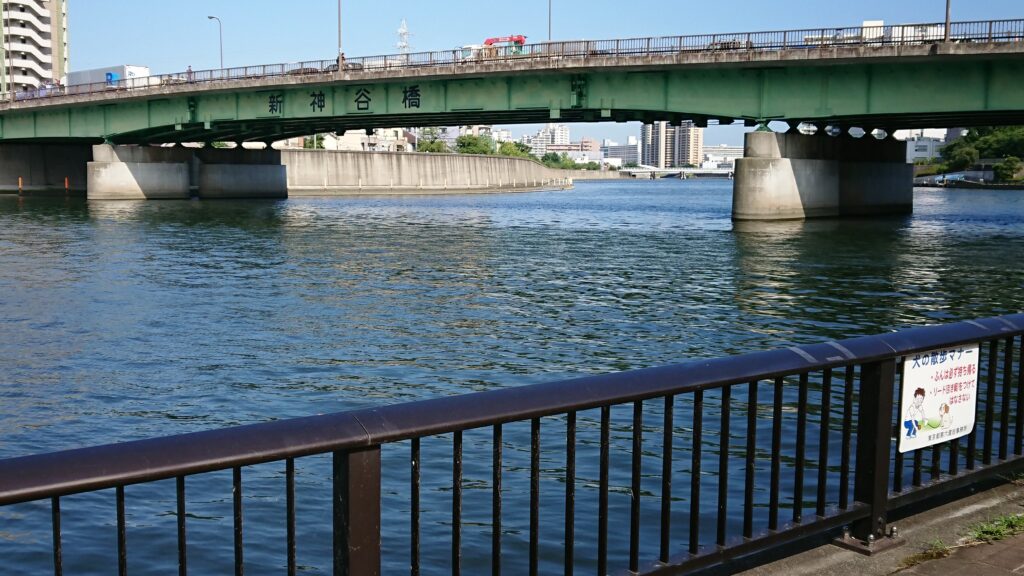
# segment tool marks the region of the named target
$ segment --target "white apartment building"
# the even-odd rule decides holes
[[[492,131],[492,137],[494,141],[499,143],[506,142],[513,142],[514,140],[511,130],[507,129],[496,129]]]
[[[0,61],[2,65],[0,72],[0,92],[8,93],[12,86],[15,91],[29,91],[45,85],[61,82],[68,70],[67,0],[0,0],[0,12],[2,16],[2,32],[0,36]]]
[[[520,138],[520,142],[531,147],[531,153],[535,156],[540,157],[547,153],[547,147],[551,145],[566,146],[570,144],[570,131],[568,126],[563,124],[555,124],[549,123],[534,136],[526,135]]]

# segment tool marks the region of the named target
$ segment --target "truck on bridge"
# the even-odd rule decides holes
[[[122,65],[69,72],[67,85],[71,87],[92,84],[104,84],[115,87],[139,88],[149,86],[155,86],[160,84],[160,78],[150,75],[150,67],[129,65]]]
[[[900,44],[934,42],[944,40],[944,26],[935,24],[915,25],[894,25],[886,27],[883,20],[865,20],[859,29],[838,29],[830,33],[829,29],[824,29],[821,33],[804,36],[804,47],[815,47],[824,45],[864,43],[873,44],[896,43]]]
[[[461,58],[465,61],[497,57],[500,48],[507,48],[506,55],[512,55],[521,54],[528,38],[524,35],[514,35],[488,38],[481,44],[475,44],[465,45],[456,49],[461,51]]]

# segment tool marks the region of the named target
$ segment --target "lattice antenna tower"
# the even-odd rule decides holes
[[[407,54],[411,51],[411,46],[409,39],[412,35],[409,31],[406,20],[402,19],[400,27],[397,31],[398,39],[396,46],[400,53]]]

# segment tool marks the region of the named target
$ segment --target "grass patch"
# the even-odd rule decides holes
[[[1002,476],[1003,479],[1012,484],[1018,487],[1024,487],[1024,473],[1019,472],[1011,474]]]
[[[1024,533],[1024,516],[1020,515],[1009,515],[996,518],[986,522],[981,523],[971,528],[967,535],[972,541],[983,543],[990,543],[1023,533]]]
[[[955,550],[959,548],[988,544],[1024,533],[1024,515],[1019,514],[1001,516],[975,525],[970,528],[961,543],[954,545],[948,545],[939,540],[932,542],[922,551],[905,558],[901,561],[897,572],[913,567],[928,561],[946,558]]]
[[[945,544],[940,540],[936,540],[928,545],[926,549],[903,559],[900,564],[900,570],[907,569],[925,562],[948,557],[952,553],[953,548]]]

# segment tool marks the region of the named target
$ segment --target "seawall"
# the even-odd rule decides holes
[[[287,168],[288,196],[311,196],[367,194],[421,194],[517,191],[571,186],[572,178],[566,171],[550,169],[537,162],[526,159],[491,156],[475,156],[471,155],[311,150],[281,150],[281,161]]]

